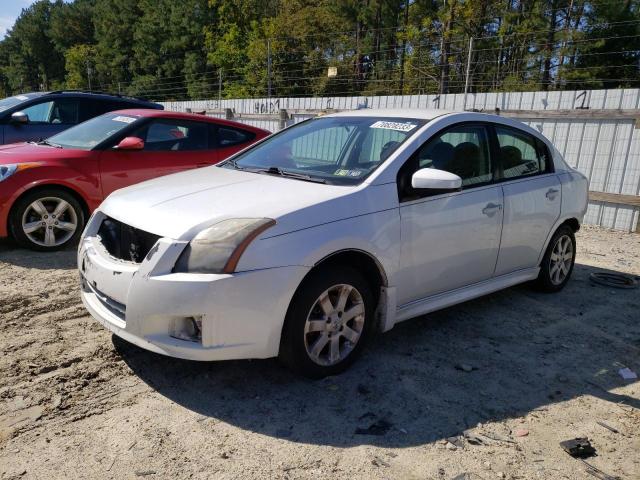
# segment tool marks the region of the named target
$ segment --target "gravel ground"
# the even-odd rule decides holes
[[[559,441],[579,436],[589,437],[598,454],[587,461],[606,473],[626,479],[640,479],[640,381],[623,380],[617,371],[624,366],[640,373],[640,292],[591,285],[588,274],[601,270],[640,274],[640,236],[585,227],[578,235],[579,252],[573,278],[562,293],[548,295],[520,286],[401,324],[373,340],[361,359],[345,375],[312,382],[287,373],[274,360],[203,363],[180,361],[149,353],[113,337],[87,315],[79,299],[73,249],[49,255],[20,250],[7,241],[0,244],[0,478],[242,478],[571,479],[588,479],[584,464],[561,451]],[[618,430],[617,434],[597,424],[599,420]]]

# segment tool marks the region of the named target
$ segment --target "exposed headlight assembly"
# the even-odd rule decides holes
[[[18,165],[14,164],[15,165],[0,165],[0,181],[2,181],[9,177],[17,171]]]
[[[224,220],[200,232],[185,249],[176,263],[174,272],[202,273],[233,273],[241,256],[251,242],[262,232],[276,223],[274,219],[262,218],[241,218]]]
[[[23,170],[37,166],[39,164],[29,163],[21,164],[0,165],[0,182],[6,179],[18,171]]]

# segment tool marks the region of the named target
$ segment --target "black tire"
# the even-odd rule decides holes
[[[566,225],[559,227],[552,237],[546,251],[541,263],[539,275],[535,282],[535,286],[542,291],[552,293],[562,290],[569,280],[571,276],[574,267],[576,252],[576,242],[573,229]],[[571,261],[570,266],[566,267],[568,271],[560,281],[556,276],[557,272],[554,268],[554,263],[552,260],[552,256],[561,239],[566,242],[567,237],[571,244]]]
[[[280,343],[279,360],[292,370],[309,378],[321,378],[343,372],[356,360],[372,331],[374,325],[375,301],[369,284],[359,272],[350,267],[332,266],[313,271],[299,287],[290,304],[285,320]],[[343,334],[339,326],[327,321],[327,329],[336,327],[338,331],[326,333],[330,336],[334,335],[338,336],[338,343],[348,352],[342,360],[330,365],[322,365],[313,360],[307,350],[307,344],[315,333],[319,336],[325,332],[305,333],[306,318],[313,313],[312,308],[317,307],[316,302],[325,291],[334,288],[339,288],[340,285],[347,285],[355,288],[354,296],[360,295],[364,308],[364,323],[361,328],[361,332],[355,346],[345,338],[339,336]],[[345,327],[357,329],[356,320],[347,320]],[[330,339],[322,351],[331,347]],[[345,313],[351,309],[344,308]],[[362,318],[358,316],[358,322]]]
[[[85,223],[85,216],[83,208],[79,202],[73,195],[62,189],[52,187],[40,189],[26,194],[15,203],[11,211],[9,219],[9,229],[14,240],[22,247],[38,251],[53,251],[62,249],[77,242],[83,230]],[[70,206],[61,214],[60,221],[70,226],[74,221],[76,226],[74,232],[57,228],[58,223],[53,224],[57,220],[50,217],[56,204],[53,199],[62,200]],[[26,215],[32,221],[52,222],[51,225],[43,225],[42,229],[32,233],[32,240],[23,229],[23,219]],[[41,200],[47,211],[49,219],[45,220],[29,207],[37,200]],[[45,245],[45,231],[50,227],[55,231],[54,235],[59,234],[59,242],[54,245]],[[41,235],[43,242],[37,243]]]

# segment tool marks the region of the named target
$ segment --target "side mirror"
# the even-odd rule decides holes
[[[423,168],[415,172],[412,177],[412,187],[416,189],[425,189],[445,191],[454,191],[460,189],[462,185],[462,179],[458,175],[442,170],[430,168]]]
[[[119,142],[119,143],[115,148],[119,150],[140,150],[144,149],[144,142],[141,138],[137,137],[126,137]]]
[[[25,125],[29,123],[29,119],[28,115],[21,111],[17,111],[12,114],[10,118],[10,122],[13,124],[20,125]]]

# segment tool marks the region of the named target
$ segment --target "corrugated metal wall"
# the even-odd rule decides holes
[[[555,144],[570,165],[585,174],[590,179],[590,190],[595,191],[633,195],[640,195],[640,138],[635,120],[631,118],[592,119],[583,117],[522,120],[540,131]],[[453,110],[462,110],[464,105],[464,94],[439,95],[380,96],[376,97],[336,97],[249,99],[189,101],[164,103],[166,109],[180,111],[190,108],[194,111],[231,108],[236,114],[275,114],[282,108],[292,113],[302,110],[377,108],[433,108]],[[492,113],[498,108],[502,110],[518,110],[599,109],[640,109],[640,89],[622,89],[616,90],[567,91],[551,92],[516,92],[468,94],[467,109],[477,109]],[[590,224],[629,231],[636,230],[640,215],[640,209],[628,206],[608,204],[600,202],[590,202],[585,221]],[[279,129],[277,120],[237,119],[242,122],[273,131]]]

